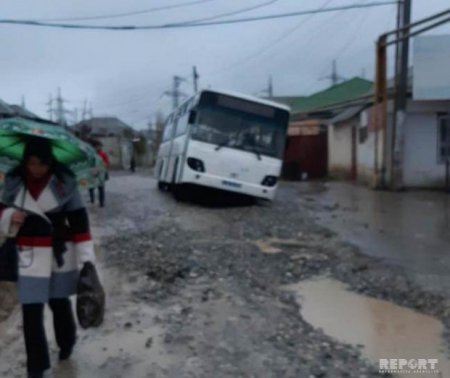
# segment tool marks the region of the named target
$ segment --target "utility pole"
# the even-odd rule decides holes
[[[58,91],[56,101],[56,122],[62,126],[66,126],[67,123],[65,117],[65,112],[66,112],[63,105],[64,100],[62,99],[61,92],[60,88],[58,86]]]
[[[86,118],[87,114],[87,100],[85,97],[83,104],[82,115],[81,119],[83,122]]]
[[[179,103],[179,95],[180,97],[179,89],[180,83],[181,85],[182,78],[178,76],[174,76],[173,81],[173,108],[175,109],[178,107]]]
[[[255,96],[259,96],[263,94],[267,94],[267,98],[272,98],[274,94],[273,93],[273,86],[272,77],[273,76],[269,75],[268,80],[267,89],[264,89],[254,94]]]
[[[398,31],[397,38],[400,40],[396,47],[395,78],[394,120],[393,125],[392,152],[392,189],[399,190],[403,188],[403,173],[404,133],[404,125],[406,116],[406,112],[408,92],[408,79],[409,45],[409,28],[407,27],[411,21],[411,0],[400,0],[398,3]]]
[[[336,85],[338,82],[338,77],[336,64],[336,60],[333,60],[332,64],[332,68],[331,81],[332,86]]]
[[[331,81],[331,86],[333,86],[339,83],[339,81],[345,80],[345,78],[340,76],[339,75],[337,71],[337,65],[336,60],[333,60],[332,63],[332,71],[331,75],[326,76],[320,79],[321,80],[326,79],[330,79]]]
[[[78,122],[78,108],[75,108],[72,113],[73,117],[73,123],[75,126]]]
[[[403,185],[402,165],[403,155],[403,133],[407,102],[408,56],[407,52],[409,39],[430,30],[450,22],[450,9],[432,15],[414,22],[410,23],[411,0],[399,4],[398,25],[405,25],[387,32],[379,36],[376,46],[376,62],[374,100],[374,111],[373,115],[375,147],[374,152],[374,174],[373,181],[374,187],[383,187],[388,186],[392,189],[401,189]],[[388,88],[387,75],[388,47],[392,45],[398,45],[395,63],[396,79],[391,96]],[[388,104],[391,98],[394,100],[394,110],[391,125],[388,125]],[[379,139],[379,132],[382,132],[382,140]]]
[[[165,91],[164,94],[166,94],[172,97],[173,103],[173,109],[177,108],[179,104],[179,97],[185,95],[185,94],[179,91],[179,88],[182,81],[186,80],[181,77],[177,75],[173,76],[173,87],[172,91]]]
[[[269,98],[272,98],[273,96],[273,84],[272,75],[269,75],[268,86],[268,90],[267,90]]]
[[[88,113],[90,118],[93,118],[94,116],[93,106],[92,101],[90,104]]]
[[[25,97],[23,94],[21,97],[21,107],[25,109],[26,107]]]
[[[194,89],[194,93],[197,93],[198,89],[198,82],[199,76],[197,71],[196,66],[193,66],[193,79]]]
[[[46,105],[47,105],[47,112],[50,120],[53,121],[53,99],[52,94],[49,94],[49,99]]]

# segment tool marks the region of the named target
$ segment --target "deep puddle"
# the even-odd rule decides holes
[[[355,345],[362,345],[361,352],[374,366],[379,367],[379,359],[393,358],[416,359],[439,359],[438,367],[442,375],[434,374],[414,374],[413,377],[426,377],[435,376],[450,377],[450,361],[446,356],[442,338],[443,324],[436,319],[386,301],[374,299],[350,292],[343,283],[332,279],[322,278],[287,286],[288,290],[296,291],[301,308],[301,314],[304,319],[316,328],[322,328],[325,333],[343,342]]]

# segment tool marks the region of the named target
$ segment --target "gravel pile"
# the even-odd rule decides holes
[[[194,356],[202,355],[200,372],[222,376],[260,376],[351,377],[378,376],[376,369],[364,361],[358,348],[340,343],[314,328],[302,319],[294,295],[280,288],[284,285],[323,275],[335,278],[347,284],[355,292],[396,303],[436,317],[450,329],[450,302],[444,298],[424,292],[406,278],[400,269],[385,266],[381,261],[362,255],[356,248],[343,242],[334,233],[315,224],[309,214],[299,201],[279,201],[272,204],[258,203],[250,206],[214,207],[195,204],[181,205],[145,232],[111,237],[104,240],[103,247],[108,256],[105,263],[134,272],[138,271],[147,277],[148,285],[135,291],[135,300],[180,307],[163,319],[155,319],[167,326],[167,343],[176,348],[188,348],[187,358],[193,358],[193,364],[200,364]],[[212,213],[226,226],[216,227],[212,224],[206,231],[186,228],[179,220],[179,211],[189,211],[208,220]],[[232,317],[219,327],[215,322],[221,310],[205,311],[205,305],[233,308]],[[276,253],[264,253],[260,246],[262,242],[275,248]],[[219,328],[227,331],[216,338],[212,335]]]

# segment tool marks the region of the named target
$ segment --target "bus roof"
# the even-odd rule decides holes
[[[258,97],[227,90],[207,89],[203,89],[199,92],[210,92],[227,95],[233,97],[258,103],[278,108],[290,112],[290,107],[279,103],[259,98]]]

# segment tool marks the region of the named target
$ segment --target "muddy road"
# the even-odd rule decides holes
[[[448,351],[450,320],[450,296],[427,292],[409,280],[402,267],[386,265],[385,261],[365,255],[339,235],[314,223],[315,203],[302,192],[301,184],[283,184],[274,203],[222,203],[176,202],[170,194],[158,191],[154,180],[147,174],[114,173],[107,186],[107,206],[103,209],[89,205],[98,250],[99,264],[107,293],[107,310],[104,324],[99,329],[79,330],[76,349],[72,359],[61,364],[56,361],[57,351],[50,325],[52,317],[47,313],[48,335],[54,358],[52,377],[379,377],[378,358],[397,358],[399,353],[406,358],[438,358],[442,377],[449,376]],[[0,377],[23,377],[25,370],[25,356],[21,336],[20,313],[17,305],[7,319],[0,323]]]

